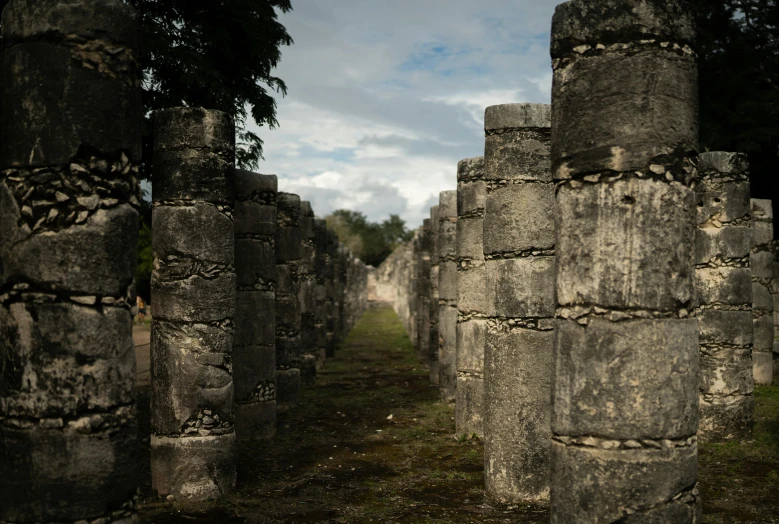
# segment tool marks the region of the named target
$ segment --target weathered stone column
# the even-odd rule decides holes
[[[751,243],[750,212],[750,184],[746,155],[722,152],[705,152],[698,156],[699,181],[694,191],[697,205],[697,225],[695,241],[695,260],[696,314],[699,326],[701,379],[700,386],[700,421],[698,434],[702,439],[718,441],[751,437],[754,414],[754,406],[751,349],[753,332],[752,317],[752,286],[749,262]]]
[[[315,320],[316,314],[316,278],[314,264],[315,249],[314,240],[314,213],[309,201],[302,201],[300,214],[301,248],[299,279],[299,289],[298,296],[301,310],[301,329],[300,333],[301,353],[300,370],[302,384],[312,384],[316,376],[317,353]]]
[[[277,202],[277,226],[275,239],[277,272],[276,299],[276,361],[277,367],[276,376],[277,410],[286,410],[298,403],[301,380],[300,364],[301,360],[301,309],[298,297],[301,254],[301,241],[300,214],[301,202],[299,196],[294,194],[279,192]]]
[[[430,302],[431,284],[430,280],[432,232],[430,219],[423,219],[423,225],[421,230],[420,245],[420,250],[418,262],[420,272],[417,287],[417,293],[416,297],[418,314],[418,355],[424,362],[428,363],[430,356],[430,331],[431,327],[430,308]]]
[[[234,127],[232,119],[223,112],[193,108],[176,108],[156,112],[155,117],[152,227],[154,263],[152,278],[151,396],[151,456],[152,486],[159,495],[196,500],[214,498],[233,489],[236,477],[232,363],[233,323],[236,294],[236,277],[234,269],[233,175],[234,149]]]
[[[776,241],[772,241],[771,247],[773,258],[773,270],[772,285],[771,289],[773,301],[773,322],[774,326],[773,345],[773,385],[779,385],[779,261],[777,258],[779,255],[779,247]]]
[[[771,200],[763,199],[751,199],[752,223],[752,248],[750,254],[750,262],[753,297],[753,306],[752,311],[754,331],[753,351],[752,356],[754,380],[755,384],[768,385],[772,384],[773,368],[772,356],[774,332],[773,323],[773,298],[770,291],[773,274],[773,254],[771,250],[771,244],[773,239],[772,208]]]
[[[315,315],[316,349],[317,369],[321,368],[324,364],[327,354],[327,330],[326,326],[327,318],[327,266],[329,257],[328,250],[328,239],[326,222],[322,219],[314,219],[314,230],[315,256],[314,265],[316,278],[315,295]]]
[[[138,57],[139,17],[133,9],[119,0],[84,0],[65,3],[51,0],[10,0],[2,13],[2,56],[0,60],[0,340],[0,522],[68,522],[103,519],[107,522],[134,522],[138,456],[134,387],[135,367],[128,296],[134,275],[138,229],[138,171],[142,109]]]
[[[553,66],[552,167],[557,186],[556,263],[557,301],[552,429],[551,523],[607,522],[695,522],[698,509],[696,432],[698,424],[699,354],[697,319],[688,317],[693,301],[695,203],[692,190],[697,152],[697,75],[694,21],[681,0],[574,0],[557,6],[553,20],[551,50]]]
[[[456,253],[457,191],[444,191],[439,194],[439,309],[439,386],[442,400],[449,402],[454,402],[456,398],[456,385],[457,381],[456,354],[457,300],[457,270]]]
[[[337,250],[336,271],[335,280],[336,284],[335,288],[336,296],[336,326],[335,330],[336,336],[336,349],[345,336],[346,331],[345,326],[345,306],[347,277],[346,273],[347,269],[347,255],[348,251],[345,245],[339,242]]]
[[[458,317],[456,341],[457,384],[456,389],[456,434],[483,437],[484,397],[484,355],[486,327],[486,287],[483,245],[483,224],[486,190],[484,175],[484,157],[478,157],[459,161],[458,165],[457,212],[457,299]]]
[[[432,238],[430,258],[431,259],[430,280],[430,312],[429,359],[430,385],[436,387],[439,385],[439,357],[438,353],[439,343],[439,266],[440,262],[439,257],[440,231],[439,220],[439,205],[431,207],[431,232]]]
[[[333,232],[327,229],[327,251],[328,255],[326,263],[326,325],[326,337],[327,341],[326,354],[327,358],[334,357],[337,343],[336,326],[337,305],[336,298],[336,280],[337,238]]]
[[[234,375],[236,434],[239,441],[251,441],[271,438],[275,435],[276,415],[275,289],[276,285],[275,243],[276,221],[277,179],[276,175],[263,175],[236,169],[235,184],[235,262],[237,283],[235,321],[232,362]]]
[[[488,496],[503,502],[542,501],[549,497],[551,389],[553,366],[555,294],[554,255],[555,242],[554,193],[549,154],[551,108],[547,105],[508,104],[488,107],[485,112],[485,173],[487,188],[483,225],[487,315],[484,380],[485,384],[485,480]]]

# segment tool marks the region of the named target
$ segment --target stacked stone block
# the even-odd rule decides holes
[[[236,434],[239,441],[253,441],[271,438],[275,435],[276,413],[275,289],[276,281],[275,248],[277,181],[276,175],[263,175],[236,169],[235,182],[235,262],[237,285],[232,363],[234,373]]]
[[[439,194],[439,288],[439,325],[438,363],[439,369],[439,387],[442,399],[447,402],[454,402],[456,398],[457,371],[456,364],[456,333],[458,312],[457,307],[457,264],[456,260],[457,244],[457,191],[444,191]]]
[[[418,353],[420,357],[425,363],[429,363],[430,355],[430,331],[431,327],[430,308],[431,280],[430,282],[431,262],[432,227],[430,219],[424,219],[421,233],[420,252],[418,256],[418,261],[420,268],[420,272],[418,284],[418,290],[416,307],[418,311],[419,324],[418,345]]]
[[[138,228],[138,171],[142,109],[139,85],[139,15],[120,0],[83,0],[64,3],[51,0],[10,0],[2,13],[2,59],[0,63],[0,240],[0,522],[38,522],[113,521],[134,522],[138,456],[134,389],[135,369],[128,293],[134,274]]]
[[[277,410],[286,410],[298,403],[301,380],[301,306],[298,297],[300,282],[301,244],[300,212],[301,204],[299,196],[289,193],[279,192],[277,202],[277,224],[275,240],[276,270],[277,274],[276,295],[276,359],[277,369],[276,376]]]
[[[773,255],[773,276],[771,282],[771,289],[773,301],[773,322],[774,326],[773,347],[773,353],[772,357],[773,363],[773,385],[779,385],[779,261],[777,257],[779,254],[779,247],[776,241],[773,241],[771,246]]]
[[[314,323],[315,329],[317,369],[321,368],[326,360],[327,352],[327,329],[326,325],[327,319],[327,267],[329,258],[328,247],[328,231],[324,219],[314,219],[314,246],[315,250],[314,267],[316,279],[315,293],[315,316]]]
[[[572,0],[558,6],[553,19],[551,50],[553,68],[551,165],[557,185],[556,264],[557,300],[552,428],[551,522],[699,522],[700,504],[697,486],[697,449],[699,353],[697,320],[689,317],[693,300],[695,208],[693,190],[698,129],[695,29],[692,15],[682,0]]]
[[[773,275],[773,254],[771,248],[773,239],[772,210],[771,200],[763,199],[751,199],[752,229],[752,247],[749,257],[751,272],[753,300],[752,309],[754,336],[752,357],[754,382],[759,385],[771,385],[773,376],[773,344],[774,338],[773,315],[773,298],[771,294],[771,290]]]
[[[326,310],[327,314],[326,321],[326,333],[327,343],[326,356],[330,358],[335,356],[335,350],[337,342],[336,327],[337,304],[336,295],[336,289],[337,285],[335,281],[337,260],[337,238],[333,232],[328,229],[327,242],[327,248],[328,256],[326,264]]]
[[[695,238],[695,258],[696,316],[698,320],[701,376],[699,405],[700,409],[699,437],[709,440],[719,441],[750,437],[754,418],[754,382],[752,374],[752,284],[749,263],[751,243],[750,212],[750,190],[748,164],[745,155],[722,152],[709,152],[698,155],[699,179],[694,191],[697,206],[697,226]]]
[[[316,309],[316,277],[314,263],[315,249],[314,213],[309,201],[302,201],[300,211],[301,249],[301,254],[299,268],[299,289],[298,294],[301,316],[301,329],[300,333],[301,353],[300,370],[302,383],[309,384],[314,382],[316,375],[317,354]]]
[[[430,256],[431,263],[430,276],[430,290],[429,313],[430,323],[429,346],[429,360],[430,382],[431,386],[438,386],[439,382],[439,357],[438,353],[439,337],[439,271],[440,267],[439,252],[440,241],[439,228],[439,206],[437,205],[432,207],[430,211],[431,233],[432,238]]]
[[[488,495],[501,502],[542,501],[549,497],[551,389],[553,366],[555,296],[555,237],[554,192],[549,154],[551,108],[547,105],[507,104],[487,107],[485,114],[485,159],[486,197],[484,217],[484,247],[487,315],[485,358],[485,481]]]
[[[236,478],[232,361],[233,323],[236,295],[236,275],[234,269],[233,175],[234,149],[234,127],[232,119],[224,113],[194,108],[176,108],[155,112],[153,181],[154,195],[152,216],[154,267],[152,276],[151,395],[151,458],[152,486],[159,495],[194,500],[214,498],[233,490]]]
[[[457,215],[457,302],[458,314],[456,340],[457,383],[456,388],[456,434],[483,437],[484,397],[484,351],[487,319],[486,287],[483,245],[483,224],[486,190],[484,174],[484,157],[461,160],[458,165]]]

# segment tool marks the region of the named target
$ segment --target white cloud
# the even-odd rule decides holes
[[[285,98],[277,97],[279,129],[259,128],[266,147],[260,172],[278,174],[280,190],[295,192],[311,202],[320,217],[340,207],[362,211],[372,220],[383,220],[391,213],[400,214],[412,228],[419,226],[441,191],[455,188],[457,160],[483,154],[483,112],[487,105],[516,102],[549,103],[551,80],[548,37],[553,9],[560,0],[519,0],[509,3],[502,0],[395,0],[391,2],[332,0],[295,0],[292,11],[279,17],[296,43],[282,49],[283,57],[275,74],[286,81],[290,94]]]

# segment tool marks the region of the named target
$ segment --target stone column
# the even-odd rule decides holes
[[[335,289],[336,293],[336,326],[335,330],[336,336],[336,349],[345,336],[346,331],[345,326],[345,307],[347,274],[347,255],[348,251],[344,244],[339,242],[337,250],[336,271],[335,279],[336,285]]]
[[[153,181],[154,195],[152,216],[154,267],[152,276],[151,395],[151,461],[152,485],[158,495],[195,500],[214,498],[232,490],[236,477],[232,362],[233,322],[236,294],[236,275],[234,269],[233,175],[234,149],[234,127],[232,119],[223,112],[194,108],[174,108],[155,113]]]
[[[443,191],[439,196],[439,311],[439,386],[442,399],[447,402],[454,402],[456,398],[456,385],[457,379],[456,354],[457,294],[456,230],[457,218],[457,191]]]
[[[549,155],[551,107],[547,105],[507,104],[488,107],[485,112],[485,173],[487,188],[483,225],[487,315],[484,380],[485,384],[485,481],[488,495],[501,502],[542,501],[549,497],[551,389],[553,365],[555,294],[555,247],[554,192]]]
[[[552,167],[557,186],[556,262],[557,300],[552,428],[551,523],[656,522],[690,523],[699,520],[696,431],[698,424],[699,354],[697,318],[689,318],[693,300],[695,206],[692,189],[697,151],[697,74],[694,21],[681,0],[574,0],[557,6],[552,25],[551,53],[553,66]]]
[[[772,285],[771,289],[773,302],[773,322],[774,326],[773,345],[773,353],[772,357],[773,363],[773,385],[779,385],[779,262],[778,258],[779,254],[779,247],[774,240],[771,245],[773,256],[773,270]]]
[[[419,262],[418,260],[420,273],[417,288],[417,296],[416,296],[418,315],[418,355],[424,362],[428,363],[430,356],[430,327],[431,323],[430,314],[430,299],[431,285],[430,278],[431,260],[430,255],[432,239],[431,219],[423,219],[423,226],[421,230]]]
[[[695,260],[696,314],[699,327],[701,380],[700,385],[700,419],[698,435],[703,439],[717,441],[751,437],[754,414],[754,405],[751,349],[753,333],[752,316],[752,286],[749,262],[751,243],[750,212],[750,184],[746,155],[723,152],[708,152],[698,155],[699,182],[695,188],[695,198],[697,205],[697,225],[695,241]]]
[[[483,247],[483,224],[486,190],[484,175],[484,157],[478,157],[459,161],[458,165],[457,212],[457,300],[458,314],[456,344],[457,383],[456,390],[456,434],[483,437],[484,397],[484,355],[486,327],[486,286]]]
[[[430,213],[432,239],[430,257],[431,262],[430,277],[430,290],[429,313],[430,322],[429,349],[429,359],[430,385],[437,387],[439,384],[439,358],[438,354],[439,338],[439,261],[438,247],[440,243],[439,224],[439,205],[431,207]]]
[[[135,371],[129,295],[135,269],[138,228],[138,171],[142,109],[138,65],[139,18],[135,10],[118,0],[83,0],[66,3],[49,0],[10,0],[2,13],[2,58],[0,62],[0,348],[0,522],[56,522],[107,519],[126,522],[135,521],[138,452],[134,389]]]
[[[276,285],[275,244],[276,220],[277,180],[276,175],[263,175],[236,169],[235,184],[235,260],[237,284],[233,354],[232,360],[234,373],[236,434],[239,441],[252,441],[271,438],[275,435],[276,415],[275,289]]]
[[[315,319],[316,313],[316,278],[314,264],[315,249],[314,240],[314,214],[309,201],[302,201],[300,216],[301,242],[301,252],[299,278],[300,282],[298,296],[301,310],[301,329],[300,333],[301,355],[300,370],[302,384],[311,384],[315,381],[317,360],[316,331]]]
[[[337,239],[334,233],[328,229],[327,232],[327,251],[328,255],[326,263],[326,337],[327,341],[326,354],[327,358],[332,358],[335,354],[335,348],[337,343],[336,326],[337,305],[336,300],[336,279]]]
[[[276,359],[277,367],[276,376],[277,410],[286,410],[298,403],[301,380],[300,364],[301,360],[301,309],[298,297],[301,258],[300,199],[298,195],[279,192],[277,203],[277,226],[275,239],[277,280],[276,293]]]
[[[772,208],[771,200],[765,199],[751,199],[752,225],[752,248],[750,252],[750,262],[753,297],[752,312],[754,331],[753,351],[752,355],[754,382],[759,385],[771,385],[773,375],[773,365],[772,358],[774,329],[773,324],[773,298],[770,291],[773,274],[773,254],[771,250],[771,244],[773,239]]]
[[[327,237],[327,229],[326,222],[322,219],[315,219],[314,224],[315,238],[314,236],[315,250],[314,268],[316,277],[315,296],[315,315],[316,349],[317,369],[321,368],[326,360],[327,350],[327,330],[326,326],[327,316],[327,267],[329,256],[327,249],[328,248]]]

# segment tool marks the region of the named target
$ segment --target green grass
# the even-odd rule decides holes
[[[759,522],[770,522],[769,517],[779,521],[779,386],[758,386],[755,390],[755,422],[753,439],[748,441],[735,441],[724,443],[701,443],[699,454],[699,483],[703,499],[704,523]]]
[[[419,360],[393,310],[384,307],[369,309],[319,375],[316,384],[303,390],[301,404],[289,413],[279,415],[276,439],[239,450],[239,485],[236,491],[217,501],[200,504],[170,504],[153,496],[148,480],[143,484],[140,511],[141,523],[265,523],[306,522],[365,523],[394,521],[413,523],[457,523],[548,522],[548,511],[538,506],[500,507],[484,500],[483,445],[478,439],[455,438],[454,409],[440,402],[438,390],[430,387],[427,367]],[[779,514],[779,388],[758,388],[754,441],[701,446],[699,481],[704,502],[704,523],[766,522]],[[141,434],[148,434],[148,407],[146,403],[146,420],[140,420]],[[141,413],[148,396],[141,398]]]

